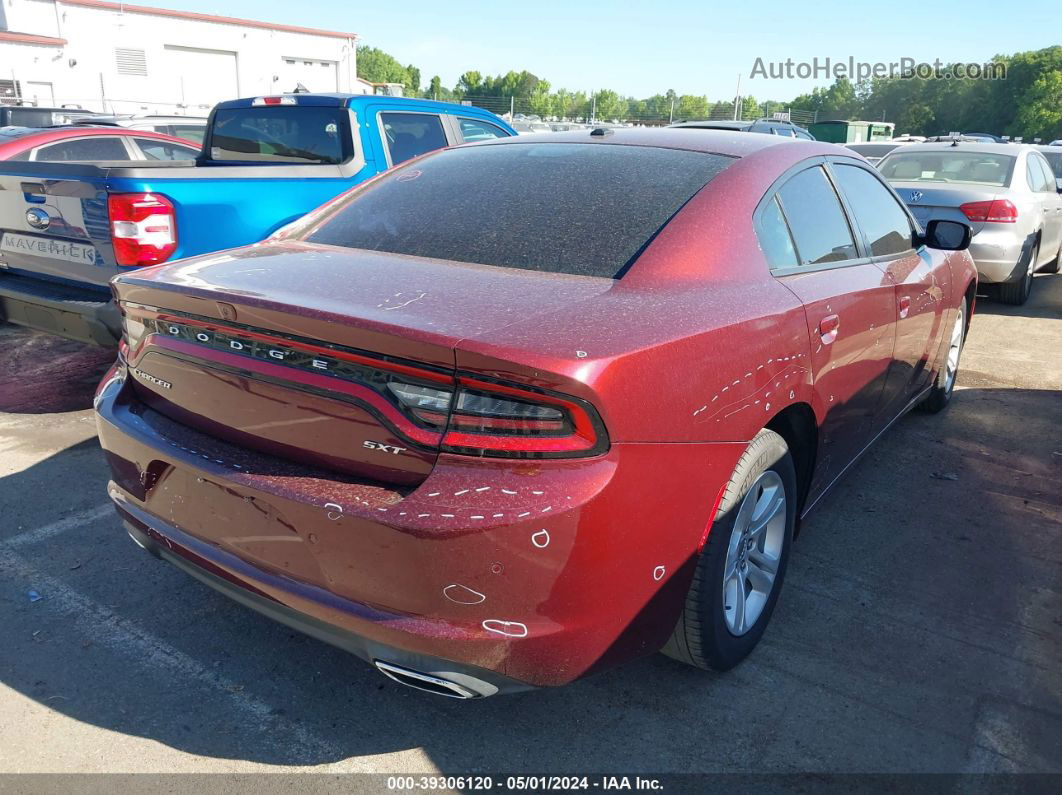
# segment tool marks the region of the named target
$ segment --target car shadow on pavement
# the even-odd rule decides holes
[[[1015,389],[963,389],[943,415],[906,417],[861,461],[809,520],[796,546],[774,621],[751,659],[727,674],[702,673],[655,655],[562,688],[476,701],[455,701],[404,689],[353,657],[259,617],[139,550],[105,508],[103,456],[96,448],[97,511],[83,523],[50,532],[0,527],[0,683],[30,700],[25,710],[38,710],[212,759],[302,767],[346,762],[346,769],[364,769],[365,755],[409,752],[373,766],[461,774],[473,772],[934,771],[1061,770],[1062,668],[1058,663],[1062,594],[1059,577],[1062,447],[1057,434],[1059,392]],[[68,458],[93,455],[89,441],[0,479],[0,508],[14,504],[45,483],[69,480]],[[98,769],[141,770],[139,759],[114,756],[102,733]]]
[[[89,345],[9,325],[0,325],[0,413],[37,414],[76,411],[91,407],[95,387],[116,357],[116,351]]]
[[[1018,306],[1005,304],[983,290],[979,291],[976,307],[976,314],[985,314],[1033,318],[1062,318],[1062,274],[1048,274],[1040,273],[1035,276],[1029,298],[1024,305]]]

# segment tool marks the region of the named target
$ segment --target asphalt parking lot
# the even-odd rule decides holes
[[[704,675],[657,655],[562,689],[460,703],[400,688],[352,657],[260,618],[141,551],[126,537],[105,498],[107,475],[90,408],[92,386],[112,357],[98,350],[0,326],[0,772],[186,772],[300,771],[588,773],[742,771],[1062,772],[1062,276],[1037,276],[1031,301],[1022,308],[979,301],[954,402],[944,414],[907,416],[867,455],[804,527],[773,622],[752,658],[727,675]]]

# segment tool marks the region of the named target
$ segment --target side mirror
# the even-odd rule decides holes
[[[1056,183],[1056,189],[1058,193],[1062,194],[1062,177],[1058,178],[1057,177],[1055,181]]]
[[[936,219],[928,222],[925,233],[921,238],[920,242],[929,247],[941,250],[952,251],[966,250],[970,244],[972,236],[971,228],[967,224],[955,221]]]

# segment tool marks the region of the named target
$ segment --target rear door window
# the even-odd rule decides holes
[[[806,266],[834,263],[856,258],[857,251],[853,237],[837,194],[821,166],[816,166],[800,172],[786,182],[777,192],[796,246],[800,264]]]
[[[912,227],[907,214],[887,188],[873,174],[857,166],[836,164],[832,167],[840,188],[844,194],[859,226],[866,236],[871,256],[885,256],[901,254],[912,249]]]
[[[269,163],[340,164],[353,155],[346,108],[333,107],[276,105],[245,108],[221,108],[215,111],[210,144],[210,158],[217,161]]]
[[[400,169],[347,198],[326,218],[303,234],[309,242],[447,260],[557,273],[618,278],[680,207],[735,160],[723,155],[651,147],[581,143],[499,143],[448,149]]]
[[[449,145],[439,116],[435,114],[386,112],[379,114],[382,131],[389,153],[392,165],[397,165],[412,158]]]
[[[66,140],[40,147],[33,156],[36,161],[91,161],[130,160],[131,156],[120,136],[95,136]]]

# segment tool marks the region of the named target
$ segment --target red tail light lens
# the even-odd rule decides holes
[[[177,249],[177,237],[175,211],[173,204],[164,196],[148,193],[131,194],[113,194],[108,197],[108,208],[111,225],[112,243],[117,264],[123,266],[144,266],[165,262]]]
[[[960,209],[969,220],[977,222],[1010,223],[1016,222],[1018,213],[1014,204],[1007,199],[996,199],[989,201],[970,202],[961,205]]]
[[[608,441],[602,423],[593,407],[577,399],[506,385],[461,378],[456,392],[391,380],[387,387],[408,414],[422,425],[445,430],[441,448],[451,452],[483,456],[532,458],[549,457],[575,457],[595,455],[608,449]]]

